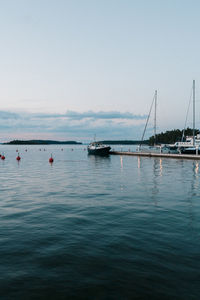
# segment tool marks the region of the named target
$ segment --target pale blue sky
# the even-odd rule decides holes
[[[155,89],[158,89],[158,121],[159,131],[183,127],[193,79],[196,79],[197,97],[197,109],[196,113],[197,127],[200,127],[199,98],[200,70],[199,62],[200,50],[199,30],[200,26],[200,1],[190,0],[137,0],[70,0],[0,0],[0,95],[1,99],[0,124],[0,140],[15,138],[39,138],[47,136],[51,138],[85,140],[92,138],[96,132],[98,139],[116,138],[131,139],[140,138],[144,127],[145,117],[149,110]],[[150,127],[147,136],[152,134]],[[188,125],[191,125],[191,113]]]

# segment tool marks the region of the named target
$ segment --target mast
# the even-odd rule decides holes
[[[195,144],[195,80],[193,80],[193,147]]]
[[[156,145],[156,119],[157,115],[156,117],[157,102],[157,90],[155,90],[155,107],[154,122],[154,145]]]
[[[153,105],[155,100],[155,96],[156,95],[157,98],[157,92],[156,90],[156,94],[154,95],[153,100],[151,104],[150,110],[146,121],[145,127],[143,133],[142,138],[140,142],[139,148],[140,148],[143,141],[146,130],[148,123],[151,113]],[[156,108],[156,103],[155,106]],[[155,129],[155,124],[154,127]]]

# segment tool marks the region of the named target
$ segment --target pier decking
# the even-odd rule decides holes
[[[110,154],[115,155],[127,155],[131,156],[148,157],[154,157],[161,158],[159,157],[166,158],[185,159],[200,160],[200,155],[181,154],[170,154],[160,153],[144,152],[140,152],[122,151],[111,151]]]

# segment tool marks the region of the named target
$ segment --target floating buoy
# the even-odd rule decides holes
[[[1,155],[1,159],[4,160],[5,160],[5,156],[3,155]]]
[[[49,159],[49,163],[53,163],[54,160],[51,153],[51,157]]]
[[[16,158],[17,161],[20,161],[21,159],[22,158],[18,155]]]

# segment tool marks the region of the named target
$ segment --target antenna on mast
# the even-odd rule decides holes
[[[193,147],[195,144],[195,80],[193,80]]]
[[[156,113],[157,107],[157,90],[155,90],[155,99],[154,97],[155,101],[155,107],[154,122],[154,145],[156,145],[156,117],[157,117]]]

